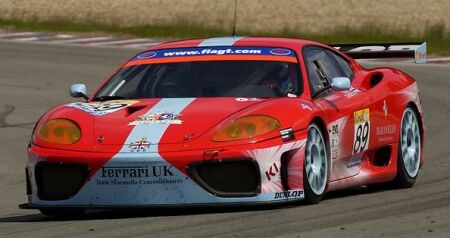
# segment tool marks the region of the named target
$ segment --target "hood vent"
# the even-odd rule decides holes
[[[127,109],[128,115],[126,116],[129,116],[136,112],[137,112],[147,107],[144,105],[140,105],[142,106],[131,106],[127,107]]]

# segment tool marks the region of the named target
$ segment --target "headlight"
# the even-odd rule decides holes
[[[280,122],[274,118],[270,116],[262,115],[251,115],[247,116],[241,117],[224,127],[217,131],[212,140],[219,142],[246,139],[254,137],[263,135],[271,132],[275,130],[280,126]]]
[[[81,131],[78,125],[74,122],[70,120],[66,119],[53,119],[46,122],[38,128],[36,128],[35,135],[39,139],[48,143],[55,144],[73,144],[79,141],[81,137]]]

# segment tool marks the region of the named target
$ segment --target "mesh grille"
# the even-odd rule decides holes
[[[62,200],[67,199],[75,195],[81,187],[86,178],[88,174],[88,168],[86,165],[76,164],[68,164],[52,163],[42,162],[36,165],[36,178],[38,190],[38,195],[40,199],[45,200]]]
[[[204,162],[192,164],[190,167],[190,172],[193,178],[203,187],[210,192],[218,196],[225,197],[233,197],[254,196],[258,194],[260,189],[260,176],[258,167],[256,162],[246,159],[237,160],[233,159],[233,160],[218,161]]]

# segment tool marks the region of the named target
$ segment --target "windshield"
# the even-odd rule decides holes
[[[143,52],[144,57],[137,56],[116,73],[112,79],[98,92],[94,100],[145,98],[180,98],[203,97],[280,97],[297,96],[301,91],[301,82],[298,72],[298,68],[295,57],[291,62],[282,61],[287,58],[271,58],[267,60],[263,57],[256,57],[246,58],[241,55],[223,55],[214,58],[177,56],[168,58],[166,53],[159,59],[154,57],[156,53],[152,52]],[[147,55],[151,55],[152,59],[148,59]]]

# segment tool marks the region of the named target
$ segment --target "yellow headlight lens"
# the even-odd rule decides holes
[[[219,142],[236,140],[245,139],[251,138],[269,133],[275,130],[280,127],[280,122],[274,118],[270,116],[264,115],[252,115],[239,118],[228,125],[224,127],[217,131],[212,140]]]
[[[66,119],[53,119],[44,123],[41,127],[36,129],[36,135],[39,139],[52,144],[73,144],[79,141],[81,137],[81,131],[78,125],[74,122],[70,120]]]

